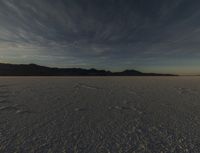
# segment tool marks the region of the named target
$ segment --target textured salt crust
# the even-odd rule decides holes
[[[179,153],[200,153],[200,77],[73,77],[13,77],[7,78],[0,78],[0,152],[5,153],[89,153]]]

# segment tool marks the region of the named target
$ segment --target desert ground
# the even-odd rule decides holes
[[[0,153],[200,153],[200,77],[0,77]]]

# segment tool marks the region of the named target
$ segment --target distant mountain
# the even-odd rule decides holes
[[[109,71],[92,69],[72,68],[52,68],[38,65],[34,64],[10,64],[0,63],[0,76],[176,76],[171,74],[166,74],[148,73],[144,73],[134,70],[126,70],[122,72],[113,72]]]

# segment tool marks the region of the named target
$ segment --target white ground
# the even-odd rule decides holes
[[[84,77],[2,77],[0,80],[0,153],[188,153],[200,153],[200,77]]]

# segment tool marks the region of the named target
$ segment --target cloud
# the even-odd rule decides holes
[[[100,66],[112,63],[113,67],[117,67],[120,63],[126,68],[126,63],[140,64],[142,60],[143,64],[148,66],[150,59],[155,59],[154,63],[160,63],[170,58],[177,61],[187,57],[191,60],[199,57],[200,23],[199,19],[200,15],[199,6],[200,2],[197,0],[153,0],[149,1],[145,0],[90,0],[86,1],[80,0],[40,0],[36,1],[30,0],[0,0],[0,53],[4,58],[12,56],[15,57],[15,61],[20,62],[22,56],[17,56],[23,53],[23,62],[28,62],[33,60],[47,65],[54,61],[55,64],[63,65],[85,63],[88,65]],[[67,57],[69,57],[74,60],[73,64]]]

